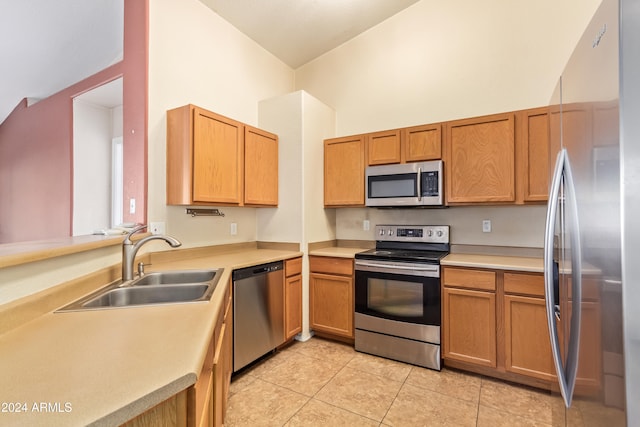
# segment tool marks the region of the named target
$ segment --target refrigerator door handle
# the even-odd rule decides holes
[[[553,257],[554,245],[554,235],[555,225],[558,208],[558,202],[562,180],[566,155],[566,149],[561,149],[557,157],[551,184],[547,211],[544,244],[544,266],[545,300],[548,325],[551,348],[561,394],[568,408],[570,405],[570,397],[566,374],[563,365],[559,341],[556,320],[556,316],[560,318],[559,305],[556,312],[556,302],[554,296],[554,261]]]
[[[568,399],[565,399],[566,406],[569,407],[571,403],[577,377],[578,359],[581,331],[582,273],[582,261],[580,232],[577,201],[574,182],[569,158],[566,154],[564,161],[565,191],[567,211],[573,228],[570,232],[571,271],[572,282],[570,331],[569,344],[565,368],[567,377],[568,393]]]

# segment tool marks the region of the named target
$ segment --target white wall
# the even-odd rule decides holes
[[[490,0],[481,1],[461,0],[422,0],[359,36],[296,70],[296,89],[303,89],[336,110],[338,119],[337,136],[448,120],[546,105],[558,78],[572,50],[601,0],[542,0],[533,2]]]
[[[92,104],[78,99],[74,99],[73,106],[73,213],[72,229],[73,236],[92,234],[96,230],[111,227],[111,185],[112,167],[111,156],[112,148],[111,144],[113,126],[112,109]]]
[[[543,244],[546,206],[535,206],[523,207],[519,206],[501,207],[488,206],[476,207],[469,207],[465,206],[442,209],[375,209],[371,208],[349,209],[339,209],[337,216],[338,239],[355,240],[375,240],[374,230],[364,231],[362,223],[366,218],[372,224],[406,224],[429,225],[451,225],[451,243],[461,245],[487,245],[532,248],[541,248]],[[482,232],[482,222],[485,218],[492,221],[492,230],[489,234]]]
[[[335,210],[324,210],[323,201],[323,167],[324,139],[335,136],[335,111],[302,90],[263,101],[259,103],[259,127],[279,134],[279,208],[269,209],[259,209],[257,213],[258,240],[262,241],[301,242],[304,250],[307,241],[330,240],[335,239]]]
[[[296,85],[335,109],[337,116],[337,136],[437,122],[547,105],[560,74],[572,50],[601,0],[544,0],[532,2],[489,0],[485,1],[455,0],[450,1],[422,0],[359,36],[296,70]],[[459,243],[542,246],[539,232],[544,223],[544,210],[538,207],[495,208],[459,208],[424,214],[408,211],[361,210],[339,209],[337,213],[337,238],[342,239],[371,239],[371,233],[362,232],[361,218],[370,215],[372,224],[380,222],[415,222],[430,224],[453,224],[453,238]],[[477,233],[478,225],[485,216],[496,217],[495,232],[488,234]],[[527,218],[532,226],[520,227],[513,217]]]
[[[167,233],[179,238],[186,247],[239,242],[256,240],[256,210],[252,208],[220,208],[226,214],[225,218],[207,217],[193,218],[184,214],[184,207],[165,206],[166,142],[166,110],[191,103],[254,126],[258,126],[258,101],[293,91],[294,75],[292,70],[197,0],[153,0],[150,4],[148,138],[148,221],[165,221]],[[230,236],[230,222],[237,223],[239,233],[235,236]]]

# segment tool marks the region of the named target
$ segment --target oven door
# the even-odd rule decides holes
[[[355,260],[355,312],[379,318],[414,324],[440,326],[441,320],[440,283],[439,265],[361,260]]]

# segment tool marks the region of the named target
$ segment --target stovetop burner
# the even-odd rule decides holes
[[[446,251],[408,250],[381,250],[374,249],[356,254],[356,258],[359,259],[397,261],[408,261],[439,264],[441,258],[442,258],[449,253]]]
[[[390,261],[400,261],[435,264],[439,264],[441,258],[447,255],[449,251],[449,226],[410,226],[376,225],[375,232],[377,237],[376,248],[356,254],[355,259]]]

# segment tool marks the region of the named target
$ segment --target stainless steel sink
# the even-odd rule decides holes
[[[211,282],[216,277],[217,270],[179,270],[177,271],[155,272],[147,274],[130,282],[129,286],[165,285],[171,285],[193,283]]]
[[[95,307],[122,307],[136,305],[142,305],[166,303],[194,301],[202,299],[209,288],[208,284],[191,284],[189,285],[174,285],[119,288],[110,290],[83,304],[84,308]]]
[[[210,300],[223,269],[209,269],[207,270],[181,270],[150,273],[134,280],[125,282],[117,281],[102,289],[78,300],[58,310],[58,312],[102,309],[174,303],[201,302]]]

